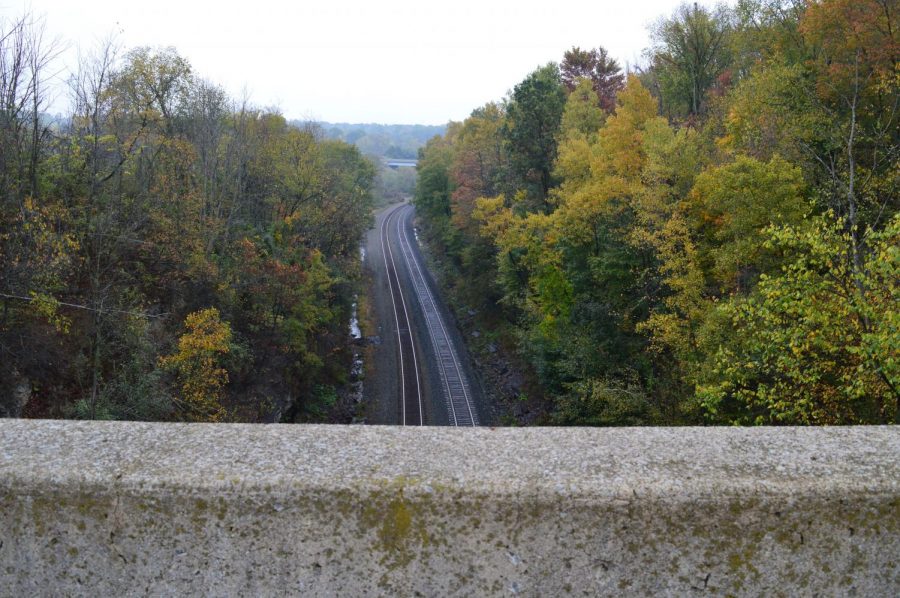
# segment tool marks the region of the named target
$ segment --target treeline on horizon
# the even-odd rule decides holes
[[[430,139],[436,135],[443,135],[447,125],[391,124],[365,123],[332,123],[321,121],[316,123],[328,138],[341,140],[357,146],[363,154],[385,158],[406,159],[417,159],[418,151]]]
[[[354,145],[365,155],[373,158],[376,164],[377,171],[373,192],[376,206],[404,200],[412,196],[415,188],[416,174],[412,168],[401,168],[393,169],[385,166],[384,160],[389,158],[412,159],[417,157],[419,149],[425,145],[431,137],[444,134],[447,126],[398,124],[356,123],[339,123],[315,122],[328,138],[341,140]]]
[[[421,150],[415,201],[428,238],[439,253],[454,300],[479,312],[479,325],[523,361],[546,410],[542,423],[592,425],[671,424],[897,424],[900,371],[900,220],[898,213],[898,103],[900,84],[897,6],[892,0],[739,0],[733,8],[684,4],[654,26],[645,66],[627,75],[604,49],[573,49],[557,62],[535,69],[502,100],[476,109]]]
[[[46,41],[42,24],[29,16],[0,23],[0,416],[207,421],[321,420],[350,369],[347,324],[360,276],[359,242],[371,219],[374,167],[352,144],[326,139],[318,127],[291,127],[280,114],[233,100],[218,86],[200,77],[174,49],[136,48],[120,56],[113,44],[103,44],[82,60],[70,78],[71,112],[51,124],[42,116],[49,102],[48,78],[56,75],[58,47]]]

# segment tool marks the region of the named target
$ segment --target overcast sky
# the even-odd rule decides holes
[[[113,33],[124,49],[142,45],[175,47],[193,66],[196,73],[223,86],[235,97],[246,87],[254,104],[279,107],[288,118],[310,118],[334,122],[366,122],[440,124],[465,118],[473,108],[500,98],[538,65],[560,60],[564,51],[574,45],[586,48],[602,45],[623,65],[636,62],[648,43],[648,25],[675,10],[678,0],[501,0],[391,0],[256,1],[154,0],[31,0],[26,3],[0,0],[0,15],[14,19],[30,6],[35,15],[45,17],[48,32],[67,44],[59,66],[70,69],[80,48],[89,50],[100,39]]]

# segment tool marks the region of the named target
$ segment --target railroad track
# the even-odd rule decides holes
[[[410,222],[414,210],[412,206],[406,205],[397,209],[391,214],[396,222],[396,231],[400,246],[415,293],[424,316],[439,372],[445,401],[452,426],[477,426],[478,422],[476,411],[473,405],[472,396],[467,378],[461,365],[453,342],[448,333],[444,320],[425,277],[424,270],[412,247],[412,242],[409,236]]]
[[[380,231],[380,239],[394,315],[398,346],[401,388],[401,425],[424,425],[424,417],[422,395],[418,369],[418,364],[407,303],[398,274],[393,251],[388,237],[390,222],[397,217],[398,209],[393,209],[382,221]]]

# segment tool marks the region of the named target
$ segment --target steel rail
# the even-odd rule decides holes
[[[424,425],[423,409],[420,384],[416,354],[411,325],[405,299],[396,266],[389,238],[384,232],[389,230],[390,219],[395,217],[404,206],[400,206],[391,211],[383,218],[381,226],[381,241],[383,256],[394,312],[400,358],[402,425],[407,425],[406,385],[403,352],[402,336],[400,331],[399,314],[391,280],[391,270],[392,268],[407,326],[407,334],[409,338],[410,348],[413,358],[413,371],[415,375],[419,418],[419,426]],[[388,266],[388,256],[390,257],[391,267]]]
[[[414,209],[410,206],[397,220],[397,230],[407,267],[413,279],[413,285],[419,300],[431,338],[436,358],[440,366],[451,411],[455,425],[470,425],[475,426],[479,423],[473,409],[466,378],[461,369],[458,356],[418,259],[413,251],[408,231],[410,226],[404,226],[401,233],[401,221],[407,224]],[[460,392],[453,392],[457,386],[461,392],[465,408],[465,413],[457,414],[457,404]],[[452,363],[452,371],[447,368],[447,357]],[[467,412],[469,422],[464,416]]]
[[[438,341],[435,337],[435,332],[432,325],[429,323],[428,314],[421,295],[417,288],[416,290],[419,302],[422,307],[427,329],[431,340],[437,364],[438,362],[440,378],[444,384],[445,394],[445,402],[452,420],[453,426],[459,426],[456,409],[452,399],[452,394],[447,376],[445,363],[440,354]],[[408,269],[412,278],[412,270],[406,248],[403,244],[402,239],[408,239],[400,231],[399,217],[397,231],[398,239],[401,239],[401,244]],[[417,282],[414,279],[414,288]]]

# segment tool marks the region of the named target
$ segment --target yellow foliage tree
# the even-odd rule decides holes
[[[186,332],[180,337],[177,350],[174,354],[160,358],[160,366],[176,371],[181,387],[181,407],[186,418],[192,421],[204,421],[211,422],[222,421],[225,416],[225,410],[221,403],[224,388],[228,381],[228,374],[226,369],[222,367],[222,358],[230,351],[232,332],[229,323],[221,321],[219,311],[214,307],[190,313],[185,320]]]

